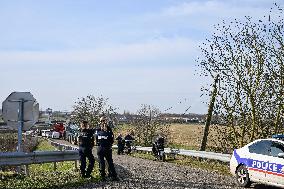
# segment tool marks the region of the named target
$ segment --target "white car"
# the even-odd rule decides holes
[[[230,172],[237,177],[236,178],[239,185],[245,187],[249,187],[252,182],[262,183],[279,187],[284,188],[284,141],[276,138],[284,138],[284,135],[274,135],[275,138],[267,139],[260,139],[252,142],[239,149],[235,149],[231,158],[230,163]]]
[[[60,138],[60,133],[55,131],[54,131],[52,132],[51,133],[51,138],[58,139]]]
[[[42,136],[45,137],[49,137],[51,131],[49,130],[42,130],[41,133]]]

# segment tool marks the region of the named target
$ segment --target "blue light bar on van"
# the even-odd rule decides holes
[[[273,137],[271,138],[280,139],[284,139],[284,135],[282,134],[276,134],[271,136]]]

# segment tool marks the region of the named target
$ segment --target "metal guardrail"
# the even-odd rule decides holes
[[[53,162],[70,161],[74,161],[79,160],[79,156],[78,147],[59,143],[58,142],[50,141],[52,145],[63,151],[37,151],[29,153],[17,152],[0,153],[0,166],[15,165],[25,165],[43,163]],[[210,159],[218,160],[224,162],[229,162],[231,156],[230,154],[226,154],[210,152],[190,150],[178,149],[165,148],[165,153],[171,155],[176,155],[176,154],[180,155],[196,157]],[[140,151],[152,152],[152,147],[147,147],[135,146],[135,150]],[[112,147],[117,148],[117,146],[115,145]]]
[[[53,162],[70,161],[77,160],[79,159],[79,155],[78,151],[73,150],[69,150],[67,151],[37,151],[29,153],[20,152],[16,152],[0,153],[0,166],[15,165],[24,165],[35,164]]]
[[[230,162],[231,155],[229,154],[216,153],[212,152],[200,151],[190,150],[186,150],[180,149],[179,155],[191,156],[196,157],[209,159],[218,160],[224,162]]]
[[[208,159],[218,160],[219,161],[226,162],[230,162],[231,155],[229,154],[216,153],[212,152],[201,151],[189,150],[179,149],[165,148],[165,153],[167,154],[176,155],[176,154],[180,155],[196,157]],[[136,149],[138,151],[152,152],[152,147],[146,147],[136,146],[135,150]],[[117,146],[115,145],[112,147],[117,148]]]
[[[80,148],[78,146],[74,146],[63,144],[50,140],[49,140],[52,146],[53,146],[59,149],[60,150],[77,150]]]
[[[224,162],[229,162],[232,155],[228,154],[219,153],[202,151],[189,150],[181,149],[165,148],[165,153],[168,154],[177,154],[187,156],[197,157],[209,159],[218,160]],[[57,142],[51,141],[51,144],[61,150],[78,150],[78,146],[73,146],[62,144]],[[152,152],[152,147],[148,147],[136,146],[135,147],[133,150],[149,152]],[[113,145],[113,148],[117,148],[117,145]]]

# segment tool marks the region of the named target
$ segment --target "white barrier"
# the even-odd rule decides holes
[[[191,150],[177,149],[165,148],[165,153],[168,154],[176,154],[180,155],[196,157],[209,159],[218,160],[224,162],[229,162],[231,157],[231,155],[229,154],[216,153],[212,152],[200,151]],[[152,151],[152,147],[136,147],[136,150],[141,151],[151,152]]]

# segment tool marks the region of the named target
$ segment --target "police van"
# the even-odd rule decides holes
[[[284,135],[273,135],[273,138],[269,139],[262,139],[256,140],[250,143],[239,149],[235,149],[231,158],[230,163],[230,172],[236,176],[237,183],[241,186],[245,187],[249,187],[252,182],[262,183],[279,187],[284,188]]]

